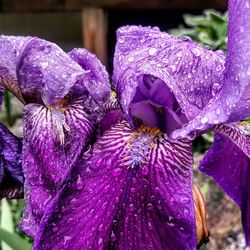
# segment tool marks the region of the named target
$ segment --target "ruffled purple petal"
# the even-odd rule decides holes
[[[88,152],[83,155],[83,162],[74,170],[70,180],[63,190],[61,195],[44,218],[37,238],[34,245],[34,249],[127,249],[158,249],[196,249],[194,209],[192,197],[192,156],[190,143],[185,141],[176,141],[171,143],[157,130],[142,129],[134,132],[125,121],[114,126],[101,137],[94,146],[92,153]]]
[[[250,116],[250,56],[250,48],[249,44],[250,38],[250,28],[249,24],[250,20],[250,5],[249,0],[244,0],[240,1],[236,0],[229,0],[229,19],[228,42],[228,47],[224,80],[220,94],[216,95],[213,101],[204,109],[202,113],[195,118],[186,128],[176,132],[172,137],[176,137],[180,136],[184,137],[195,129],[206,129],[212,126],[210,125],[226,122],[234,122]]]
[[[214,178],[215,180],[240,207],[242,212],[242,222],[246,237],[247,244],[250,244],[250,197],[249,193],[250,187],[249,181],[250,175],[250,158],[249,160],[250,152],[250,140],[235,126],[217,126],[216,131],[220,132],[215,134],[215,140],[211,148],[209,149],[201,163],[199,168],[201,171]]]
[[[18,98],[23,102],[24,102],[24,100],[20,90],[20,87],[17,82],[17,73],[16,68],[18,61],[19,57],[26,45],[31,39],[30,37],[25,37],[5,36],[0,36],[0,88],[3,87],[8,90],[10,91]]]
[[[23,174],[21,161],[22,147],[22,140],[14,136],[7,128],[0,124],[0,199],[4,197],[11,198],[20,198],[23,194],[23,181],[24,183]]]
[[[80,93],[83,87],[87,89],[91,96],[96,100],[99,105],[108,99],[110,95],[110,89],[109,76],[104,65],[100,61],[94,54],[85,49],[74,49],[67,54],[84,69],[86,73],[82,79],[76,83],[71,91],[74,96]]]
[[[186,117],[181,123],[184,123],[198,115],[208,103],[217,93],[221,88],[224,66],[224,57],[223,53],[210,51],[200,46],[191,40],[183,40],[159,31],[158,28],[154,28],[131,26],[126,26],[117,30],[117,42],[114,61],[114,83],[119,95],[120,101],[125,114],[129,115],[129,120],[131,120],[131,110],[136,109],[137,117],[142,107],[137,108],[131,107],[131,103],[136,104],[144,100],[156,110],[162,107],[168,108],[175,112],[178,108],[175,109],[174,101],[178,104]],[[157,118],[152,115],[149,115],[151,121]],[[139,119],[144,120],[139,114]]]
[[[28,102],[43,103],[47,105],[53,105],[63,99],[76,82],[87,73],[59,47],[55,44],[38,38],[32,38],[23,50],[17,65],[17,70],[18,80],[24,99]]]
[[[68,105],[64,112],[54,109],[48,109],[42,105],[34,104],[30,104],[25,107],[23,116],[24,124],[23,166],[23,170],[25,175],[25,206],[23,218],[20,226],[22,230],[32,237],[36,236],[40,221],[51,201],[63,184],[68,173],[78,160],[81,153],[84,149],[89,138],[93,131],[92,123],[88,119],[88,117],[84,111],[84,105],[81,99],[73,104]]]

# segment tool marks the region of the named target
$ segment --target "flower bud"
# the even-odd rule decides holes
[[[195,211],[196,225],[196,233],[197,245],[199,246],[203,244],[203,243],[207,243],[209,240],[209,233],[206,227],[206,204],[205,199],[199,188],[194,184],[192,189],[194,204]]]

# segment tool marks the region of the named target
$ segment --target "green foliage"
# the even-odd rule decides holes
[[[184,14],[183,17],[186,24],[188,28],[181,25],[176,29],[169,30],[170,32],[178,36],[188,36],[199,43],[203,45],[209,45],[213,50],[218,49],[222,49],[220,50],[226,51],[227,38],[228,18],[228,13],[222,14],[214,10],[205,10],[202,15],[196,15]]]
[[[15,213],[19,218],[19,212],[21,212],[17,210],[20,208],[23,209],[23,203],[19,204],[19,201],[7,201],[7,199],[3,199],[1,202],[1,212],[0,229],[0,233],[1,249],[4,250],[27,250],[31,249],[31,244],[27,241],[28,236],[25,237],[18,232],[16,234],[14,224],[16,224],[16,219]]]
[[[8,244],[13,250],[30,250],[32,245],[18,235],[14,233],[8,232],[7,230],[0,228],[0,240],[1,240]]]

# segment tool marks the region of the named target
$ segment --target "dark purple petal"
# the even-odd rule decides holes
[[[117,42],[114,61],[114,83],[119,95],[120,101],[125,114],[129,115],[131,121],[131,113],[134,109],[137,117],[145,122],[143,117],[139,113],[143,108],[144,104],[148,104],[141,113],[147,112],[151,113],[148,120],[151,122],[158,119],[153,109],[163,107],[174,112],[177,116],[184,117],[180,113],[178,105],[183,112],[188,120],[197,116],[208,103],[217,93],[221,87],[222,79],[222,73],[224,69],[224,57],[223,53],[210,51],[200,46],[191,40],[183,40],[159,31],[157,28],[153,28],[132,26],[126,26],[117,30]],[[143,104],[139,107],[131,107],[132,104],[139,104]],[[187,122],[187,120],[180,118],[181,123]],[[171,112],[164,116],[171,117]],[[168,119],[164,122],[168,125]],[[143,99],[146,103],[142,103]],[[179,113],[176,113],[177,109]]]
[[[20,198],[23,194],[23,181],[24,183],[22,168],[21,160],[22,146],[22,141],[18,138],[13,135],[7,128],[0,124],[0,199],[4,197],[11,198]]]
[[[0,112],[1,110],[3,101],[4,89],[4,88],[0,86]]]
[[[228,42],[228,47],[224,80],[220,94],[216,95],[213,101],[204,109],[202,113],[195,118],[187,127],[182,130],[175,133],[173,137],[181,136],[184,137],[192,131],[196,129],[206,129],[212,125],[224,122],[234,122],[250,116],[250,47],[249,43],[250,39],[250,28],[249,24],[250,20],[250,5],[249,0],[244,0],[240,1],[236,0],[229,0],[229,19]]]
[[[30,104],[25,107],[23,116],[24,124],[23,166],[23,170],[25,175],[25,206],[24,215],[21,224],[21,229],[31,236],[35,236],[44,213],[55,195],[62,186],[68,173],[78,160],[81,153],[84,149],[89,138],[93,131],[93,127],[86,114],[83,109],[83,101],[78,99],[78,102],[68,105],[63,112],[58,109],[48,109],[42,105],[34,104]]]
[[[87,89],[91,96],[100,104],[108,99],[110,95],[110,89],[109,76],[104,65],[100,61],[94,54],[85,49],[74,49],[67,54],[82,67],[86,72],[83,78],[77,82],[71,91],[75,95],[82,91],[83,87]]]
[[[117,110],[112,110],[105,114],[105,115],[101,121],[100,125],[101,133],[102,134],[106,131],[108,130],[117,123],[121,120],[124,119],[124,115],[120,109],[115,109]]]
[[[211,148],[209,149],[201,163],[199,168],[201,171],[214,178],[215,180],[240,207],[242,212],[242,222],[246,237],[247,244],[250,244],[250,194],[249,196],[250,185],[249,181],[250,175],[250,161],[249,156],[250,142],[248,138],[237,129],[237,127],[224,126],[220,128],[217,126],[216,130],[220,132],[215,134],[215,140]]]
[[[190,142],[184,141],[176,141],[171,143],[156,129],[141,128],[137,131],[132,130],[126,122],[120,122],[104,134],[93,147],[92,155],[88,152],[83,155],[83,162],[74,170],[70,180],[63,190],[61,195],[58,199],[44,218],[37,238],[34,245],[34,249],[127,249],[196,249],[194,208],[192,197],[192,155]]]

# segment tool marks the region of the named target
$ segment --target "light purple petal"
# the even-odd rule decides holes
[[[13,198],[20,198],[23,194],[23,181],[24,183],[23,174],[21,161],[22,147],[22,140],[16,137],[4,126],[0,123],[0,199],[4,197]]]
[[[34,245],[34,249],[127,249],[196,249],[196,244],[194,210],[192,196],[192,156],[190,143],[185,141],[176,141],[172,144],[158,131],[152,130],[150,135],[148,130],[133,131],[126,122],[120,122],[104,134],[93,147],[91,154],[88,152],[83,155],[83,161],[73,172],[71,179],[65,187],[58,199],[44,218],[37,238]]]
[[[151,93],[150,101],[156,102],[157,98],[157,105],[167,100],[158,100],[157,97],[164,97],[163,93],[165,93],[165,98],[172,94],[189,120],[197,116],[208,103],[217,93],[221,87],[224,67],[224,57],[223,53],[210,51],[200,46],[191,40],[185,40],[160,32],[158,28],[152,28],[137,26],[125,26],[117,30],[117,42],[114,61],[114,83],[119,95],[120,101],[125,114],[130,115],[130,105],[140,90],[142,98],[148,99],[144,88],[140,88],[141,82],[141,78],[144,77],[143,82],[147,85],[145,77],[149,77],[154,78],[151,88],[157,83],[162,82],[157,89],[153,89],[155,94]],[[162,88],[165,83],[165,89]]]
[[[229,125],[226,129],[222,128],[219,133],[215,133],[215,140],[211,148],[209,149],[201,163],[199,168],[201,171],[214,178],[215,180],[232,199],[240,206],[242,213],[242,221],[247,244],[250,244],[250,197],[249,193],[250,187],[249,181],[250,175],[250,161],[249,157],[250,153],[249,150],[250,140],[234,127],[230,128]],[[229,137],[225,136],[229,134]]]
[[[26,45],[31,39],[30,37],[0,36],[0,87],[4,87],[6,89],[10,91],[23,102],[24,102],[24,100],[21,93],[20,88],[17,82],[17,76],[16,67],[18,62],[18,58],[22,52]]]
[[[93,131],[93,127],[86,114],[83,109],[84,105],[82,100],[77,100],[79,101],[69,105],[64,112],[54,109],[48,109],[41,105],[35,104],[30,104],[25,107],[23,116],[24,124],[23,166],[23,170],[25,175],[25,208],[23,217],[20,228],[29,235],[34,237],[39,227],[40,220],[42,219],[44,213],[55,195],[62,186],[68,173],[77,162],[88,141],[89,138]]]
[[[91,96],[100,104],[101,104],[109,98],[110,94],[110,89],[109,76],[104,65],[100,61],[94,54],[85,49],[74,49],[67,54],[75,61],[87,72],[84,76],[73,88],[70,92],[74,92],[74,95],[77,95],[80,90],[83,86],[87,89]]]
[[[17,65],[17,70],[18,80],[23,96],[28,103],[32,102],[41,103],[48,105],[52,105],[58,102],[67,95],[69,91],[79,79],[83,77],[86,73],[83,69],[60,48],[56,44],[37,38],[32,38],[23,50]]]
[[[250,116],[250,43],[249,45],[250,37],[250,28],[249,24],[250,20],[250,4],[249,0],[229,0],[229,19],[228,42],[228,47],[226,63],[226,67],[222,89],[220,94],[216,95],[213,101],[204,109],[202,113],[195,118],[187,127],[180,131],[178,131],[172,136],[175,137],[180,136],[184,137],[195,129],[206,129],[212,126],[210,125],[226,122],[234,122]]]

